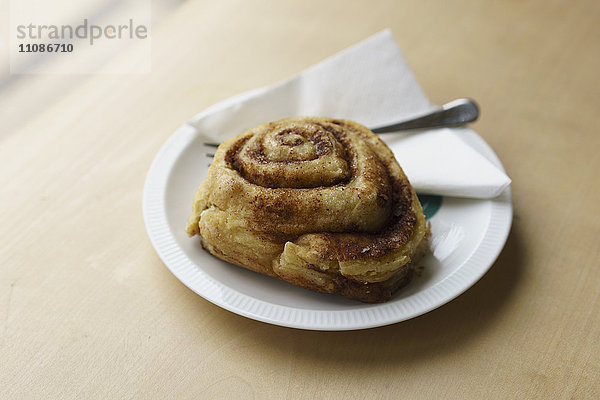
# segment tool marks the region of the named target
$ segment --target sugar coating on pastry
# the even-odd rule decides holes
[[[272,276],[318,292],[334,293],[365,302],[381,302],[389,300],[396,290],[410,282],[414,265],[426,250],[429,231],[418,198],[391,151],[381,139],[361,124],[352,121],[313,117],[295,117],[261,125],[226,141],[220,145],[208,170],[207,177],[196,192],[186,230],[189,236],[199,235],[203,247],[218,258],[260,273]]]

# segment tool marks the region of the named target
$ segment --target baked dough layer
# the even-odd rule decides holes
[[[199,235],[204,248],[212,254],[231,263],[319,292],[340,294],[346,297],[366,302],[380,302],[388,300],[396,290],[409,282],[414,263],[423,255],[427,246],[428,228],[418,198],[388,146],[367,128],[353,121],[311,117],[294,117],[262,125],[222,143],[217,150],[206,179],[197,190],[186,230],[189,236]]]

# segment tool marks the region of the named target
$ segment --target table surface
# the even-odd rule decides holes
[[[314,398],[520,398],[600,398],[600,217],[598,107],[600,103],[600,3],[596,1],[566,2],[306,1],[280,2],[190,1],[177,5],[152,28],[152,73],[143,75],[37,76],[19,77],[1,95],[0,183],[0,398]],[[474,127],[497,152],[513,181],[515,219],[506,247],[489,272],[467,292],[442,307],[417,318],[387,327],[351,332],[317,332],[278,327],[250,320],[216,307],[185,287],[166,269],[149,243],[142,220],[141,201],[144,177],[158,149],[182,122],[211,104],[245,90],[279,81],[388,26],[428,96],[437,104],[463,95],[477,98],[484,113]],[[39,88],[49,89],[56,99],[40,105]]]

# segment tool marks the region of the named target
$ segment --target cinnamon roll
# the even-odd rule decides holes
[[[391,151],[383,141],[364,126],[353,121],[311,117],[295,117],[261,125],[224,142],[217,149],[206,179],[197,190],[186,230],[189,236],[199,235],[203,247],[218,258],[260,273],[278,278],[318,292],[333,293],[365,302],[385,302],[400,288],[410,281],[414,265],[424,253],[427,246],[428,228],[419,200]]]

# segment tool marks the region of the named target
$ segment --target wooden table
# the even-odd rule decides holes
[[[20,113],[0,138],[0,399],[59,398],[251,398],[260,399],[403,398],[486,399],[491,398],[600,399],[600,296],[599,137],[600,4],[596,1],[567,2],[302,1],[298,2],[240,1],[188,1],[180,5],[152,29],[153,73],[145,75],[81,77],[64,92],[65,76],[23,77],[1,96],[4,115]],[[141,197],[145,174],[158,149],[183,121],[215,102],[242,91],[280,80],[386,27],[390,27],[426,93],[437,104],[462,95],[478,99],[484,113],[474,128],[495,149],[513,180],[515,215],[511,235],[497,262],[477,284],[454,301],[421,317],[384,328],[339,333],[293,330],[253,321],[220,309],[187,289],[163,265],[148,242],[141,215]],[[30,94],[40,85],[55,87],[56,100],[29,113]]]

